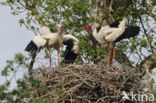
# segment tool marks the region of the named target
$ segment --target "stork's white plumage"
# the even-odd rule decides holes
[[[48,49],[49,48],[53,48],[57,50],[58,52],[59,50],[60,49],[58,48],[63,47],[62,37],[59,35],[57,34],[59,33],[52,33],[42,36],[47,42]]]
[[[125,25],[127,21],[127,20],[125,17],[120,23],[118,26],[119,27],[111,27],[107,25],[107,26],[102,27],[99,31],[98,33],[94,24],[93,26],[90,25],[86,25],[85,27],[86,31],[90,32],[88,31],[91,30],[91,33],[96,40],[102,45],[104,45],[108,43],[113,42],[118,38],[119,38],[120,34],[121,36],[125,30]],[[108,46],[108,66],[109,64],[110,54],[109,45]],[[113,50],[113,54],[115,55],[115,50]]]
[[[25,51],[29,52],[33,54],[37,52],[43,47],[45,46],[46,42],[46,40],[41,36],[35,36],[30,42],[25,49]]]
[[[67,45],[66,48],[64,55],[64,58],[62,62],[63,63],[67,64],[74,63],[74,61],[75,61],[77,57],[80,52],[80,43],[78,39],[74,36],[70,34],[66,34],[68,35],[64,35],[63,38],[63,44],[66,45]]]
[[[46,42],[46,40],[41,36],[35,36],[33,40],[33,41],[37,46],[38,48],[43,47],[45,46]]]
[[[27,46],[26,45],[25,51],[30,52],[32,55],[32,59],[30,63],[29,74],[31,75],[32,74],[32,70],[33,66],[36,56],[37,52],[38,52],[42,49],[41,48],[45,47],[45,46],[47,42],[42,36],[43,35],[39,36],[36,36],[31,40]]]
[[[127,20],[125,17],[121,22],[117,28],[114,28],[110,30],[111,29],[107,29],[109,30],[108,33],[110,31],[111,32],[107,37],[106,35],[105,40],[109,42],[113,42],[121,35],[122,35],[125,30],[125,25],[127,21]]]
[[[35,49],[36,50],[41,47],[45,47],[45,44],[47,44],[48,48],[53,48],[57,50],[59,50],[60,47],[63,47],[62,35],[62,31],[59,31],[59,33],[51,33],[49,28],[45,26],[44,25],[41,29],[42,35],[38,36],[35,36],[27,46],[25,50],[29,52],[32,52],[30,51]],[[61,28],[60,26],[59,29]]]
[[[58,26],[58,33],[54,33],[50,32],[50,29],[44,26],[42,28],[42,33],[43,37],[47,42],[47,47],[49,51],[50,52],[51,52],[51,48],[52,48],[58,51],[58,65],[59,63],[59,48],[62,48],[63,47],[62,34],[62,27],[60,23]],[[50,68],[51,66],[51,56],[50,58]]]
[[[78,39],[74,36],[70,34],[66,34],[68,35],[64,35],[63,38],[63,42],[65,43],[70,41],[74,42],[73,43],[72,51],[77,54],[80,52],[80,43]]]
[[[58,27],[58,33],[51,33],[49,28],[45,26],[41,27],[41,31],[42,35],[38,36],[35,36],[30,42],[25,49],[25,51],[29,52],[33,54],[33,56],[32,60],[30,64],[31,65],[31,69],[32,69],[34,60],[36,56],[36,53],[39,52],[40,49],[44,47],[47,47],[49,51],[51,48],[57,49],[55,50],[59,51],[59,48],[63,47],[62,34],[62,28],[60,24]],[[58,60],[59,62],[59,57]],[[51,57],[50,60],[51,61]],[[51,62],[50,63],[51,66]]]
[[[61,25],[58,25],[58,33],[54,33],[50,32],[50,29],[48,27],[44,26],[41,28],[42,33],[42,37],[47,41],[47,44],[48,48],[53,48],[57,50],[58,52],[59,50],[60,49],[58,48],[63,47],[62,34],[62,29]]]
[[[42,35],[46,35],[51,33],[50,29],[46,26],[42,26],[41,29],[41,31]]]
[[[101,45],[105,44],[107,42],[105,41],[112,42],[114,41],[124,32],[125,28],[125,24],[127,21],[127,20],[125,17],[120,23],[118,27],[111,27],[107,25],[107,26],[102,27],[99,31],[98,33],[95,26],[95,25],[90,26],[92,25],[86,25],[85,27],[87,31],[91,29],[92,34],[95,39],[100,43],[101,43]]]

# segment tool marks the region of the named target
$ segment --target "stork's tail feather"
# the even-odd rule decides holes
[[[140,30],[140,27],[136,26],[131,26],[127,27],[125,31],[127,31],[129,35],[130,34],[132,35],[130,37],[134,36],[138,34]]]
[[[73,64],[74,63],[76,59],[79,54],[74,53],[71,49],[70,47],[70,49],[66,47],[66,50],[64,54],[64,58],[62,62],[60,63],[63,64]]]
[[[118,27],[118,26],[120,23],[117,19],[116,21],[110,24],[109,27]]]
[[[38,48],[36,44],[31,40],[30,42],[25,49],[25,51],[29,52],[33,54],[35,54],[37,52]]]
[[[135,26],[130,26],[126,28],[123,34],[118,37],[115,42],[117,42],[123,39],[130,38],[135,36],[139,34],[140,28],[141,27]]]

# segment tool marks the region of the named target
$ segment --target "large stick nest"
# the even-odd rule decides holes
[[[35,93],[36,98],[49,98],[52,102],[52,103],[56,102],[57,103],[118,103],[123,102],[127,103],[123,98],[122,100],[124,90],[126,93],[130,93],[131,91],[135,92],[133,93],[142,92],[142,84],[140,79],[141,75],[142,74],[138,73],[136,68],[115,69],[111,68],[107,69],[104,65],[86,64],[84,65],[72,65],[60,66],[54,69],[38,69],[33,72],[33,75],[34,79],[39,80],[43,83],[44,87],[48,89],[48,93],[46,92],[42,92],[39,90],[34,90],[34,95]],[[130,100],[128,103],[131,103]]]

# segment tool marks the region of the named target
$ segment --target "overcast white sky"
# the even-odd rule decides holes
[[[21,28],[18,22],[18,21],[20,17],[18,16],[14,16],[12,15],[9,7],[4,6],[0,6],[0,72],[3,69],[6,64],[6,60],[11,59],[13,59],[16,53],[25,53],[24,50],[29,41],[31,40],[34,35],[32,31],[26,30],[26,28],[24,26],[22,27]],[[1,74],[0,77],[0,84],[1,84],[5,81],[4,77],[3,80]]]

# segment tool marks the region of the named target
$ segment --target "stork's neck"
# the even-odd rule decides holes
[[[95,39],[99,42],[100,42],[100,39],[97,32],[97,29],[94,27],[92,30],[92,34]]]
[[[125,28],[125,23],[120,23],[118,27],[120,28],[122,28],[120,27]]]
[[[59,27],[58,32],[59,30],[59,34],[62,38],[62,34],[63,30],[62,27]]]
[[[120,23],[118,27],[124,27],[125,29],[125,23],[126,25],[127,19],[125,17]]]

